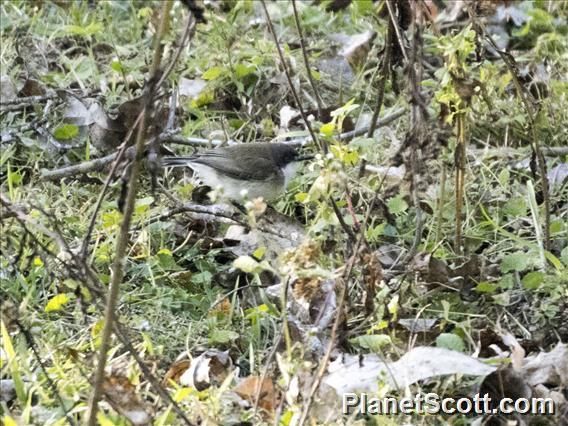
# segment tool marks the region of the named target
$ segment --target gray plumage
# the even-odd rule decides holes
[[[266,200],[273,200],[283,193],[289,181],[294,175],[298,160],[302,160],[293,146],[282,143],[248,143],[207,150],[188,157],[167,157],[163,159],[164,166],[186,166],[192,168],[201,182],[215,189],[221,187],[226,198],[239,201],[245,198],[253,198],[262,197]]]

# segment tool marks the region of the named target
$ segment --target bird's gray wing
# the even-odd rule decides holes
[[[200,155],[190,159],[190,161],[198,164],[202,164],[211,167],[219,172],[232,178],[241,180],[264,181],[278,176],[279,172],[274,170],[274,166],[271,161],[265,158],[241,155],[232,157],[227,155],[227,153],[217,153],[215,150],[205,152]]]

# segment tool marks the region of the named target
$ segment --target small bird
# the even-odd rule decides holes
[[[289,182],[294,176],[299,162],[313,158],[313,156],[300,156],[295,147],[284,143],[245,143],[207,150],[188,157],[164,157],[164,166],[186,166],[192,168],[200,181],[213,189],[222,188],[222,196],[236,202],[261,197],[266,201],[272,201],[278,198],[285,190]]]

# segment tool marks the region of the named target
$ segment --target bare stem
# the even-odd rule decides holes
[[[303,34],[297,10],[296,4],[296,0],[292,0],[293,11],[296,25],[299,35],[300,39],[300,43],[304,61],[308,79],[314,93],[316,100],[318,111],[318,118],[321,119],[322,117],[322,112],[324,108],[324,105],[316,86],[312,75],[306,48]]]
[[[385,86],[390,73],[390,66],[394,26],[392,22],[389,22],[386,33],[383,59],[381,69],[381,76],[378,85],[377,103],[375,107],[369,128],[367,134],[368,139],[372,137],[377,127],[377,123],[384,100]]]
[[[159,29],[155,36],[154,57],[149,85],[140,123],[138,127],[136,142],[136,152],[131,171],[125,205],[123,220],[120,227],[117,243],[115,256],[112,267],[112,275],[109,292],[106,303],[105,318],[101,339],[98,362],[96,370],[92,395],[89,404],[88,419],[87,426],[95,426],[97,422],[98,403],[102,396],[105,377],[104,373],[107,357],[107,352],[110,346],[110,340],[114,325],[115,311],[118,300],[119,288],[123,278],[126,251],[129,240],[129,231],[134,209],[140,166],[143,155],[146,124],[147,115],[152,104],[157,74],[160,66],[162,51],[161,41],[167,29],[172,2],[168,0],[162,4],[161,20]]]
[[[324,141],[320,141],[315,134],[308,119],[299,97],[296,91],[287,65],[271,19],[266,6],[265,0],[260,0],[267,20],[268,26],[275,43],[279,57],[287,79],[289,87],[305,124],[312,139],[317,146],[319,146],[323,153],[327,155],[328,148]]]

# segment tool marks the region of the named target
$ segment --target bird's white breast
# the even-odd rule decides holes
[[[218,172],[213,168],[203,164],[190,162],[189,165],[194,171],[198,178],[203,184],[207,185],[216,190],[221,188],[223,197],[233,200],[238,201],[245,199],[252,199],[261,197],[268,201],[273,200],[279,197],[285,189],[289,181],[294,175],[295,167],[286,166],[283,170],[284,178],[284,182],[276,176],[272,179],[261,181],[247,181],[235,179]]]

